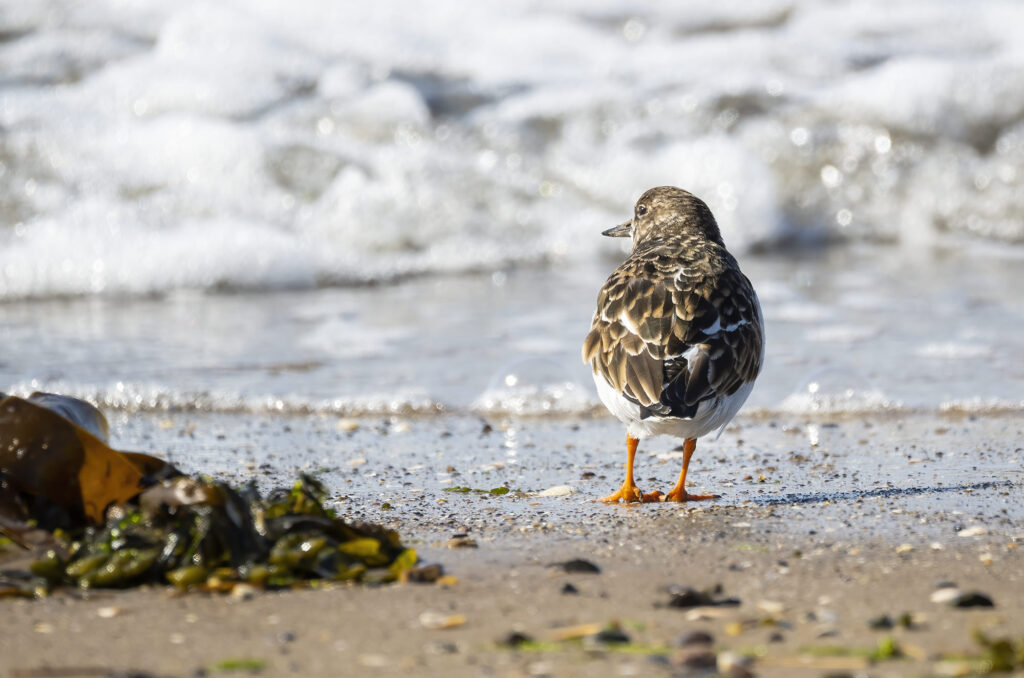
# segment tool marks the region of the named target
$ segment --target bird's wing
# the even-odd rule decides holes
[[[651,405],[659,401],[664,383],[663,357],[664,353],[661,347],[671,340],[674,312],[672,296],[668,288],[659,282],[645,278],[623,266],[612,274],[600,292],[591,330],[584,341],[583,358],[617,391],[642,405]]]
[[[753,381],[761,370],[763,330],[757,298],[747,278],[736,269],[727,269],[709,285],[690,285],[680,282],[675,288],[676,308],[695,308],[694,317],[688,320],[686,311],[682,315],[682,321],[689,329],[684,341],[687,345],[682,353],[669,356],[663,362],[665,381],[659,403],[662,408],[652,408],[657,415],[692,416],[700,402],[733,394],[745,384]]]
[[[731,394],[758,375],[761,363],[762,332],[756,296],[747,278],[733,268],[714,276],[689,276],[686,268],[677,268],[672,275],[653,275],[649,267],[624,266],[614,272],[600,292],[591,330],[583,344],[583,358],[618,391],[639,405],[644,416],[692,417],[702,401]]]

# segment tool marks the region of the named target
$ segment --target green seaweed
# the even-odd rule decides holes
[[[877,645],[873,648],[851,647],[833,645],[807,646],[800,649],[801,654],[817,657],[859,657],[874,661],[882,661],[902,658],[904,655],[897,642],[892,636],[886,636],[879,640]]]
[[[228,658],[212,664],[209,668],[209,672],[226,672],[237,671],[260,672],[264,670],[267,666],[267,661],[263,659],[249,658]]]
[[[520,490],[513,490],[506,486],[501,486],[490,489],[473,488],[466,486],[451,486],[453,487],[444,488],[444,492],[459,494],[483,494],[495,496],[500,496],[505,495],[511,492],[520,492]]]
[[[1016,641],[1006,638],[991,639],[978,629],[972,633],[973,640],[981,646],[984,651],[978,673],[1012,672],[1018,670],[1024,670],[1024,639]]]
[[[878,644],[872,653],[868,657],[873,661],[883,661],[893,659],[901,658],[903,654],[896,641],[892,636],[887,636],[879,640]]]
[[[382,583],[398,580],[419,562],[415,550],[403,548],[396,532],[378,525],[345,522],[324,505],[327,495],[322,483],[304,474],[292,487],[261,497],[251,485],[235,488],[213,479],[180,477],[167,480],[143,492],[137,503],[118,507],[105,524],[52,534],[56,545],[41,555],[18,585],[22,595],[38,595],[42,581],[46,588],[70,584],[83,588],[129,587],[145,583],[169,583],[181,589],[199,587],[211,590],[229,590],[241,582],[267,588],[286,588],[319,580]]]

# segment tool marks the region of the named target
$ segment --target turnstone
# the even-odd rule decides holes
[[[632,219],[602,233],[610,237],[632,237],[632,253],[611,275],[600,290],[590,332],[582,345],[583,361],[591,365],[600,399],[612,414],[627,425],[627,475],[621,488],[601,501],[681,501],[716,498],[716,494],[691,495],[685,489],[687,471],[697,438],[726,426],[747,399],[764,359],[763,319],[757,295],[724,244],[716,221],[704,201],[676,187],[655,187],[644,193],[636,203]],[[676,486],[664,496],[659,492],[643,494],[633,480],[633,462],[639,440],[663,433],[685,438],[682,470]]]

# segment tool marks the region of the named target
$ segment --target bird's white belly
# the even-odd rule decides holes
[[[643,439],[656,435],[670,435],[685,438],[698,438],[717,429],[723,429],[735,415],[749,395],[753,387],[753,382],[746,383],[736,392],[730,396],[704,401],[698,408],[696,415],[692,418],[663,417],[651,416],[641,420],[641,407],[626,398],[609,385],[601,375],[594,373],[594,379],[599,397],[604,405],[614,416],[627,425],[627,432],[631,437]]]

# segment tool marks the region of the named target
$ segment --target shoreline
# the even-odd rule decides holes
[[[5,600],[0,634],[17,652],[0,653],[0,671],[19,676],[119,675],[188,676],[250,671],[266,675],[353,675],[378,669],[425,675],[614,675],[710,675],[691,663],[738,662],[756,676],[926,675],[952,670],[942,655],[979,652],[972,632],[1024,641],[1024,524],[1021,520],[1019,454],[1024,425],[1004,417],[865,419],[831,422],[745,420],[699,450],[692,468],[697,487],[720,491],[723,499],[694,505],[604,505],[591,501],[618,481],[624,459],[617,422],[598,420],[494,422],[489,433],[478,418],[441,418],[433,422],[360,420],[358,428],[344,432],[332,418],[239,417],[189,414],[113,417],[115,447],[134,440],[166,453],[185,470],[272,486],[299,471],[318,471],[342,517],[372,520],[398,529],[403,542],[459,580],[454,586],[406,585],[256,593],[251,599],[154,589],[58,593],[44,600]],[[640,449],[638,482],[655,490],[676,473],[675,441],[655,438]],[[959,610],[930,600],[941,580],[990,596],[996,607]],[[670,588],[715,589],[717,598],[739,598],[737,607],[672,608]],[[558,639],[616,624],[630,644],[606,647],[592,638]],[[568,573],[550,565],[578,558],[597,564],[600,574]],[[905,657],[872,661],[865,655],[891,638]],[[711,647],[679,646],[680,637],[700,630],[714,636]],[[505,496],[444,491],[454,486],[483,489],[511,486]],[[569,484],[577,493],[560,497],[537,497],[537,491]],[[517,649],[497,645],[515,631],[533,640]],[[447,548],[460,533],[477,543],[475,548]],[[868,622],[886,615],[893,629],[872,630]]]

